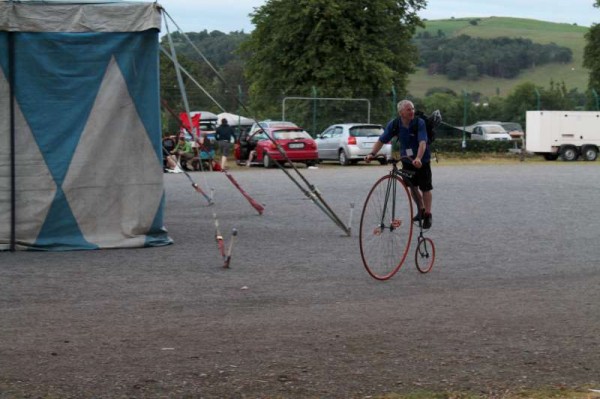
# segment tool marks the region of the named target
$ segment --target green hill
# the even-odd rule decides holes
[[[512,91],[514,87],[524,82],[530,82],[543,87],[548,87],[551,80],[558,82],[565,82],[567,89],[577,88],[579,92],[583,92],[587,89],[588,71],[582,67],[585,40],[584,36],[589,28],[568,24],[547,22],[529,19],[497,17],[487,18],[461,18],[442,20],[425,20],[425,27],[416,33],[426,31],[435,36],[440,29],[448,38],[464,34],[472,37],[491,38],[499,37],[520,38],[525,38],[541,44],[553,43],[570,48],[573,52],[573,62],[565,64],[552,64],[534,68],[523,72],[516,79],[505,79],[486,77],[475,81],[461,80],[450,80],[442,75],[428,75],[426,70],[419,68],[416,73],[412,74],[407,88],[412,95],[422,98],[431,87],[447,87],[460,94],[464,89],[468,92],[479,92],[488,97],[497,95],[506,96]],[[478,21],[475,25],[471,21]]]

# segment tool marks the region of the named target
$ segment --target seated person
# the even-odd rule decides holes
[[[248,134],[249,133],[245,132],[240,135],[238,141],[237,139],[237,144],[239,147],[239,157],[240,161],[243,161],[248,159],[249,153],[250,151],[249,147],[250,145],[248,141]]]
[[[247,147],[246,149],[248,153],[248,157],[247,159],[246,166],[250,166],[253,160],[256,156],[256,149],[258,140],[256,136],[257,135],[255,135],[247,139]]]
[[[169,137],[165,137],[162,141],[163,166],[164,169],[168,168],[168,159],[171,151],[175,148],[176,142],[177,141],[173,138]]]
[[[187,161],[191,160],[194,156],[194,153],[191,144],[185,140],[185,136],[181,135],[178,140],[177,144],[174,149],[170,153],[171,155],[167,159],[167,164],[170,169],[176,170],[178,162],[181,162],[182,167],[186,170],[190,170],[187,166]]]
[[[200,140],[196,140],[194,148],[194,158],[192,161],[192,165],[195,170],[200,170],[201,166],[200,161],[207,161],[208,168],[210,166],[215,154],[215,151],[213,142],[205,137],[204,137],[201,144]]]

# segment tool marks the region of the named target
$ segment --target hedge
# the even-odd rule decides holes
[[[466,142],[466,148],[465,150],[471,153],[506,153],[511,149],[515,148],[515,141],[501,141],[499,140],[495,141],[473,140],[468,139]],[[462,139],[444,139],[438,138],[431,146],[432,149],[441,153],[447,152],[448,153],[458,153],[463,152],[462,145]],[[394,139],[393,150],[398,151],[397,141]],[[521,148],[521,143],[517,142],[519,148]]]
[[[466,140],[466,151],[473,153],[506,153],[511,149],[515,148],[515,141],[504,141],[496,140],[492,141],[476,140],[470,140]],[[439,152],[463,152],[462,143],[462,139],[438,139],[430,146],[435,150]],[[517,143],[519,148],[521,148],[520,143]]]

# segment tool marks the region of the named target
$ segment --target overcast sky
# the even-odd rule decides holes
[[[594,23],[600,22],[600,8],[593,8],[594,0],[497,0],[493,1],[485,0],[429,0],[427,8],[420,13],[421,18],[434,19],[442,19],[466,17],[481,17],[498,16],[528,18],[546,21],[566,23],[575,23],[581,26],[589,26]],[[218,30],[226,33],[243,30],[246,34],[253,30],[249,15],[255,8],[264,4],[265,0],[163,0],[159,2],[183,32],[193,32]],[[169,20],[169,31],[178,30]]]

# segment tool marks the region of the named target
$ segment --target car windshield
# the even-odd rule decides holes
[[[263,131],[259,132],[261,133],[257,133],[251,136],[251,140],[254,141],[260,141],[267,140],[268,138],[267,134]]]
[[[520,124],[516,123],[503,123],[502,126],[508,131],[523,131],[523,130]]]
[[[261,128],[287,127],[298,127],[295,123],[287,121],[262,121],[258,123],[254,123],[252,126],[251,131],[257,130]]]
[[[273,135],[274,139],[290,140],[303,139],[310,139],[311,137],[307,132],[300,130],[278,130],[273,132]]]
[[[209,131],[216,130],[216,124],[213,122],[203,122],[201,121],[199,125],[200,125],[200,130],[203,131]]]
[[[192,137],[192,135],[186,130],[185,132],[184,130],[182,134],[184,135],[186,141],[194,141],[194,137]]]
[[[485,132],[489,134],[503,134],[507,132],[501,126],[497,125],[498,126],[492,125],[490,125],[485,127]]]
[[[358,126],[350,129],[350,135],[353,137],[379,137],[383,132],[383,128],[379,126]]]

